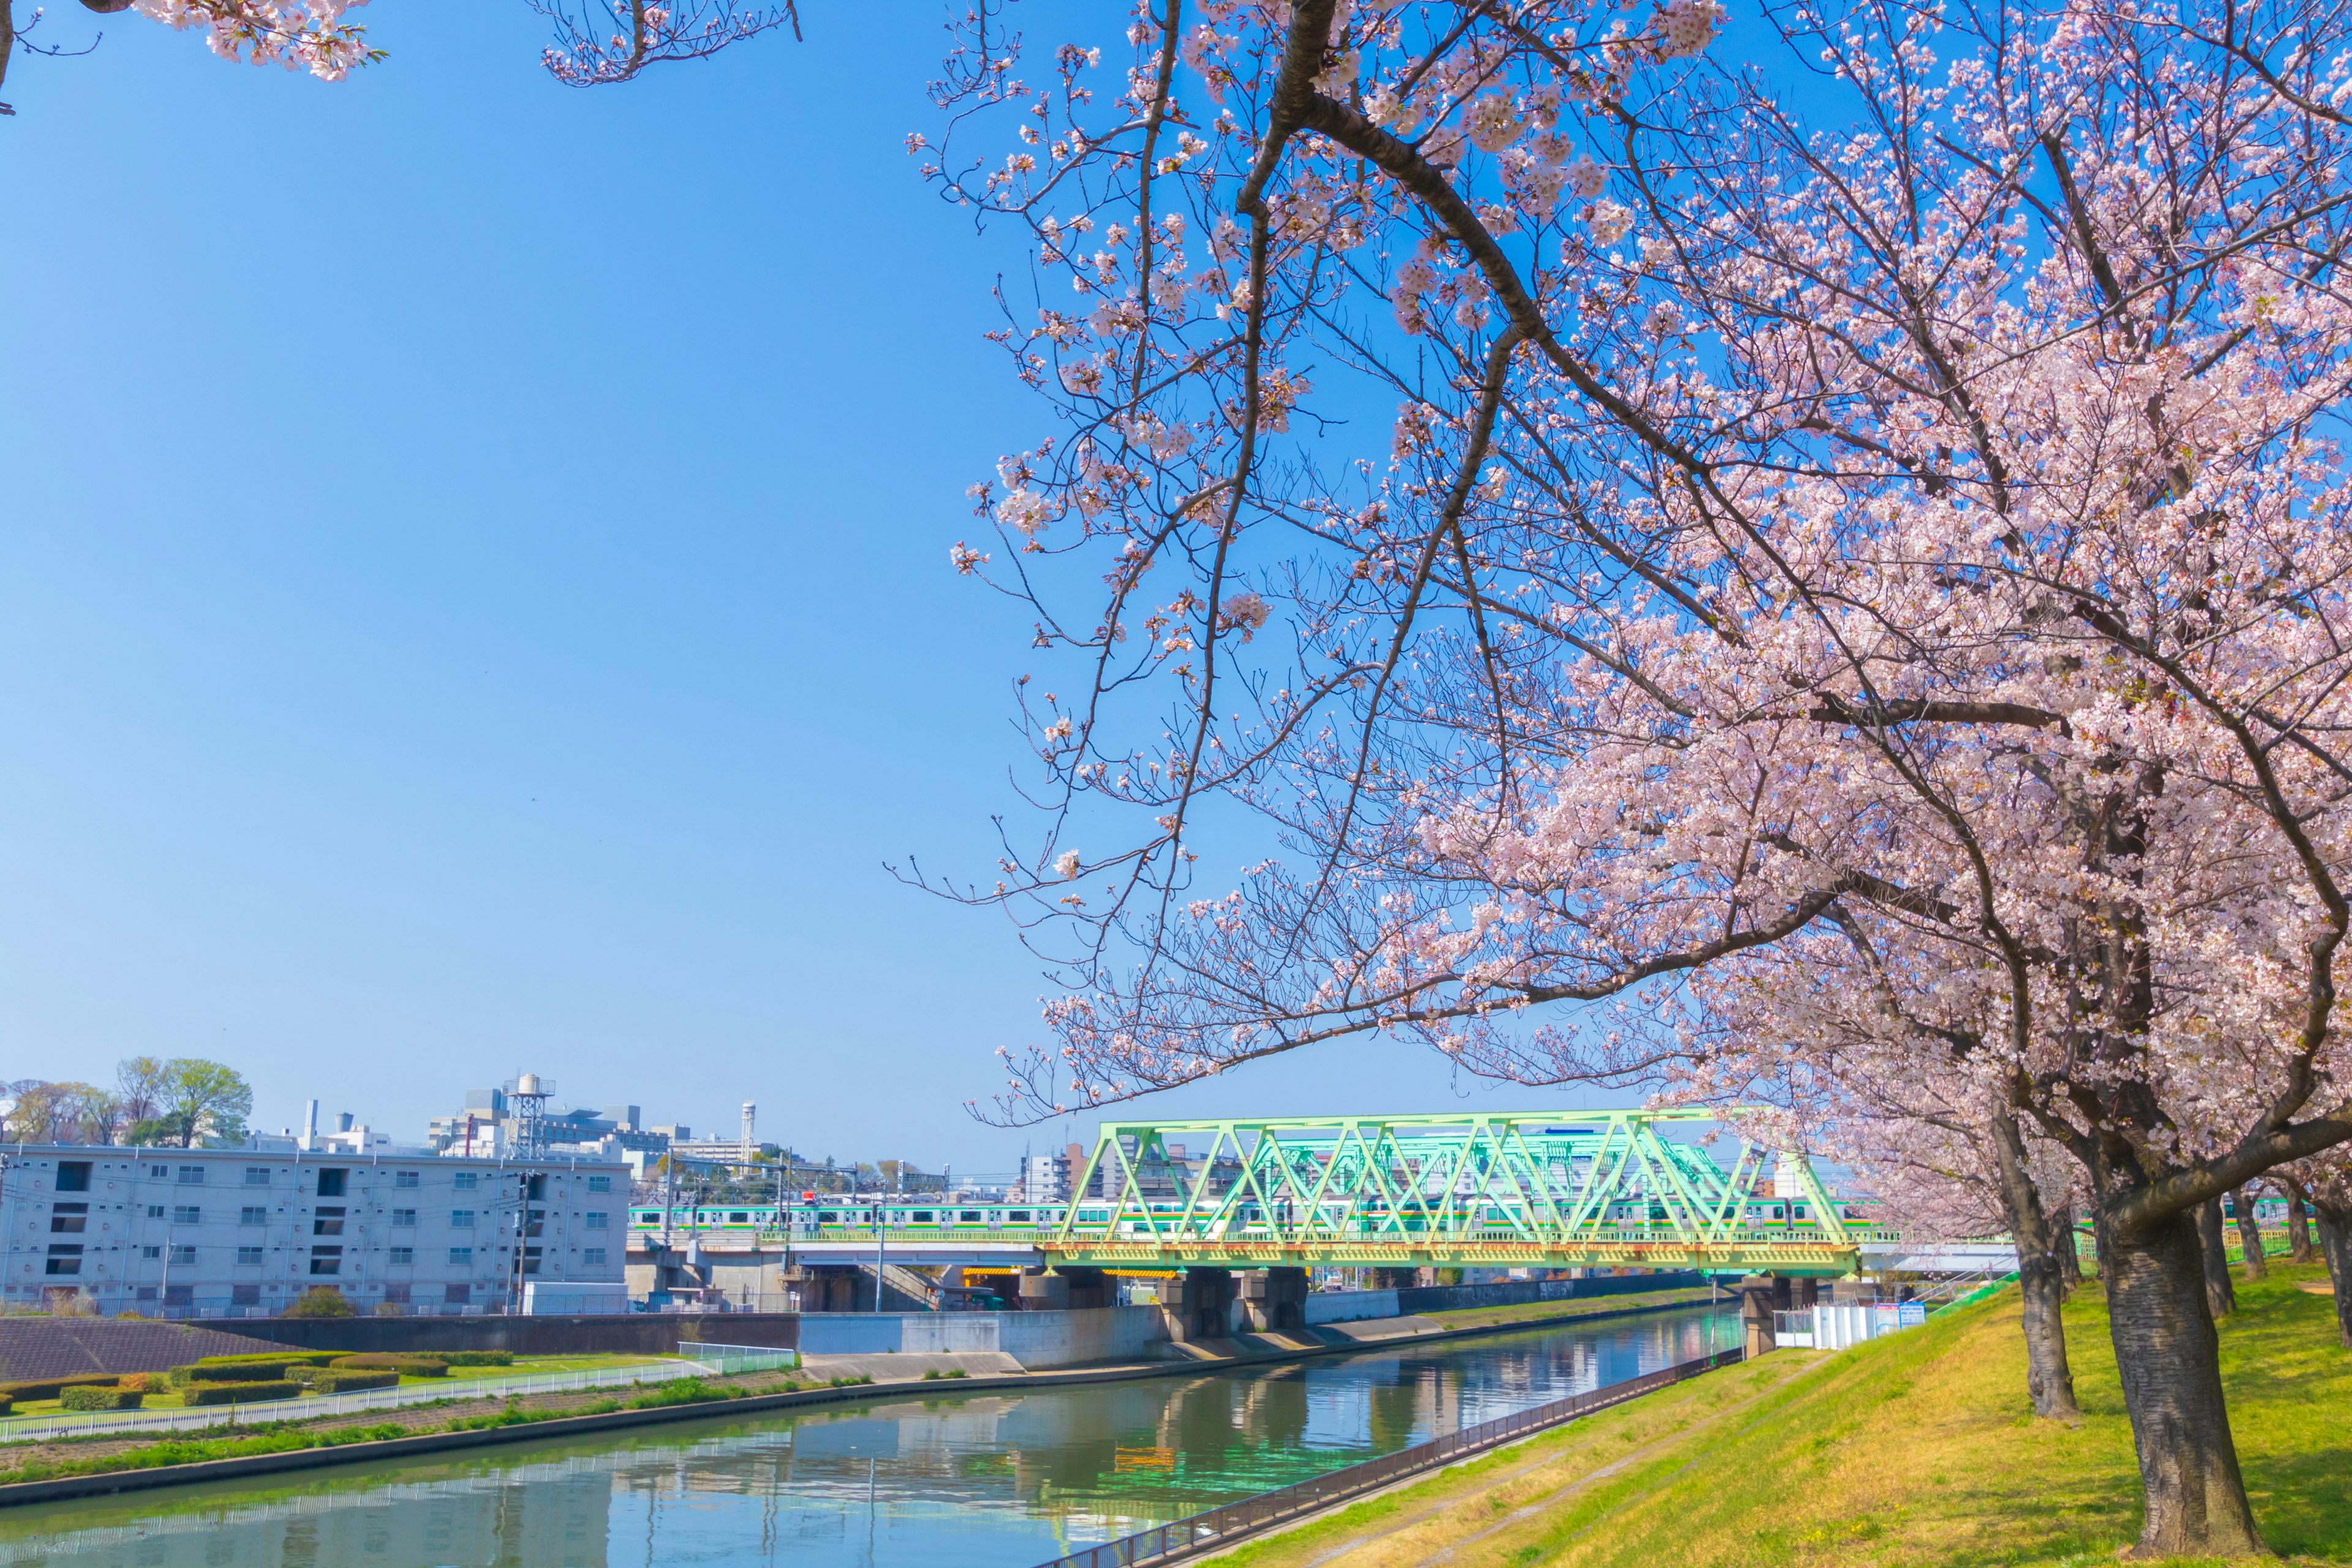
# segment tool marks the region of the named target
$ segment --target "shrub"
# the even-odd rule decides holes
[[[374,1370],[392,1369],[408,1375],[423,1377],[439,1377],[447,1375],[449,1362],[436,1357],[374,1352],[338,1356],[330,1365],[338,1369]]]
[[[283,1380],[289,1363],[282,1357],[267,1361],[216,1364],[194,1363],[172,1370],[172,1382],[181,1385]]]
[[[294,1318],[338,1318],[353,1316],[353,1310],[339,1290],[331,1287],[319,1286],[310,1288],[283,1315]]]
[[[399,1302],[386,1300],[377,1302],[373,1309],[373,1315],[379,1317],[398,1318],[405,1315],[405,1308]]]
[[[60,1398],[65,1389],[76,1386],[93,1386],[114,1387],[120,1381],[115,1374],[92,1373],[42,1380],[29,1380],[0,1384],[0,1396],[8,1396],[18,1403]]]
[[[62,1391],[60,1401],[63,1409],[77,1411],[95,1411],[137,1409],[141,1406],[144,1396],[143,1390],[84,1385],[67,1388]]]
[[[314,1393],[324,1394],[353,1392],[398,1385],[401,1375],[399,1371],[335,1368],[301,1368],[301,1378]]]
[[[498,1350],[434,1352],[434,1358],[441,1361],[449,1366],[511,1365],[515,1359],[513,1352]]]
[[[185,1404],[192,1406],[277,1400],[292,1397],[302,1392],[299,1384],[288,1381],[269,1382],[197,1383],[187,1385],[184,1397]]]

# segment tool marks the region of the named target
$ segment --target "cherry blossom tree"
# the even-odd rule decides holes
[[[652,63],[707,58],[730,45],[787,24],[799,36],[796,0],[766,6],[718,0],[524,0],[552,25],[556,40],[543,52],[543,64],[559,81],[576,86],[602,85],[628,80]],[[332,82],[384,57],[365,42],[364,28],[347,16],[367,0],[79,0],[83,10],[103,16],[130,12],[180,30],[202,30],[213,53],[232,61],[280,65]],[[89,52],[33,37],[43,13],[36,8],[20,26],[13,0],[0,0],[0,86],[4,86],[11,57],[18,51],[44,55]],[[0,102],[0,115],[15,112]]]
[[[983,10],[940,87],[943,133],[909,142],[951,204],[1031,230],[1034,301],[1005,292],[1004,347],[1060,422],[974,492],[996,535],[952,560],[1032,604],[1049,689],[1021,688],[1045,780],[1039,839],[1009,844],[995,882],[952,890],[1013,910],[1055,971],[1052,1046],[1014,1061],[1000,1115],[1052,1116],[1378,1029],[1421,1037],[1465,1069],[1535,1082],[1640,1081],[1698,1100],[1734,1096],[1794,1061],[1832,1085],[1860,1051],[2067,1152],[2094,1208],[2146,1500],[2143,1555],[2258,1551],[2231,1435],[2192,1214],[2219,1194],[2352,1139],[2352,1078],[2336,1027],[2335,963],[2346,930],[2348,499],[2333,414],[2346,390],[2344,21],[2321,9],[2215,3],[2147,14],[2112,0],[1929,8],[1874,0],[1775,20],[1784,70],[1711,66],[1712,5],[1672,3],[1645,18],[1571,6],[1300,4],[1139,5],[1117,63],[1087,46],[1033,58]],[[1232,882],[1195,870],[1215,840],[1247,847]],[[1344,422],[1394,406],[1385,441],[1349,443]]]

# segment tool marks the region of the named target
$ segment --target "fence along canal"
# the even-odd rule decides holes
[[[1427,1442],[1055,1559],[1039,1568],[1153,1568],[1234,1544],[1251,1536],[1381,1489],[1402,1479],[1569,1422],[1744,1359],[1744,1351],[1735,1348],[1642,1375],[1624,1382],[1476,1424]]]

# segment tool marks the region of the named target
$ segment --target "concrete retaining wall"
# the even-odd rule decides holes
[[[1122,1307],[1053,1311],[897,1314],[814,1313],[801,1315],[798,1347],[805,1355],[990,1352],[1011,1354],[1026,1368],[1055,1367],[1150,1356],[1153,1346],[1169,1340],[1163,1317],[1156,1307]]]
[[[682,1340],[778,1348],[795,1348],[801,1315],[785,1313],[635,1313],[445,1318],[265,1319],[238,1321],[238,1335],[303,1349],[375,1352],[426,1352],[442,1350],[507,1350],[521,1354],[606,1353],[670,1355]]]
[[[1374,1291],[1314,1293],[1307,1298],[1306,1321],[1309,1325],[1400,1316],[1468,1308],[1502,1306],[1682,1289],[1704,1285],[1707,1276],[1696,1270],[1535,1281],[1498,1281],[1474,1285],[1412,1287]]]

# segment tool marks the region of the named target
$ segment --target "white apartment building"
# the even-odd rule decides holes
[[[248,1148],[153,1149],[74,1145],[0,1147],[0,1304],[38,1308],[65,1294],[87,1298],[101,1315],[227,1318],[277,1315],[313,1286],[337,1289],[358,1313],[467,1314],[519,1310],[522,1285],[534,1280],[618,1283],[625,1279],[629,1174],[619,1163],[453,1159],[421,1151],[306,1149],[255,1140]]]

